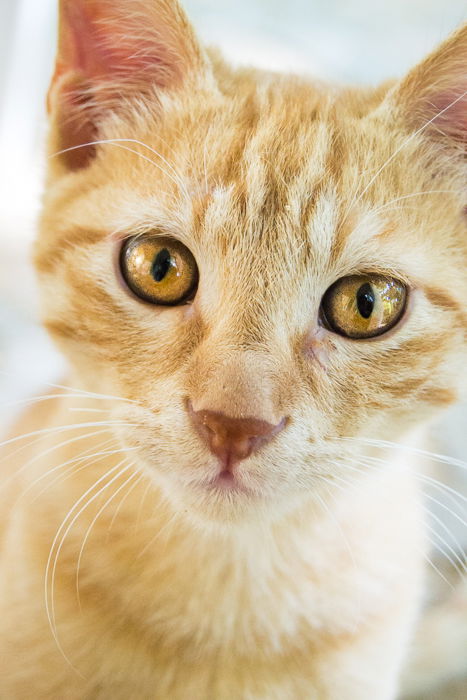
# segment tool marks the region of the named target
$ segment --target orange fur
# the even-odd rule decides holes
[[[112,75],[90,38],[76,53],[61,50],[50,96],[50,153],[75,148],[51,158],[36,253],[44,322],[70,361],[70,387],[36,406],[16,435],[46,430],[6,447],[10,477],[0,510],[5,521],[1,565],[0,696],[11,698],[62,698],[262,700],[389,700],[396,696],[399,676],[421,602],[424,537],[417,482],[403,455],[376,469],[366,440],[398,440],[465,392],[467,248],[465,219],[465,162],[459,140],[459,112],[455,111],[455,135],[424,128],[428,77],[435,66],[449,95],[458,94],[458,74],[446,57],[466,56],[467,26],[463,28],[399,85],[371,90],[326,88],[301,78],[228,68],[218,56],[199,49],[179,6],[168,0],[137,0],[129,27],[144,34],[148,73],[127,69],[135,48],[122,23],[123,1],[63,0],[61,9],[83,14],[105,37],[125,34]],[[176,237],[191,249],[200,269],[200,285],[193,304],[165,309],[141,303],[126,291],[115,268],[123,238],[154,230]],[[404,320],[387,334],[368,341],[351,341],[318,325],[320,299],[335,279],[364,271],[393,275],[411,287],[410,302]],[[287,427],[267,445],[240,464],[239,474],[247,493],[209,488],[219,466],[193,429],[185,406],[188,398],[197,409],[222,412],[234,418],[253,416],[274,424],[287,415]],[[84,158],[75,158],[83,122],[97,139]],[[78,62],[81,73],[70,104],[68,88]],[[72,30],[67,12],[62,24],[62,37]]]

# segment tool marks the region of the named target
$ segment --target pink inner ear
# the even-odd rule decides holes
[[[72,80],[68,83],[65,77],[61,92],[61,99],[57,106],[57,147],[61,152],[61,160],[69,170],[78,170],[87,166],[95,156],[95,147],[92,142],[98,137],[97,125],[92,118],[92,110],[86,110],[87,102],[91,99],[87,92],[87,86],[79,83],[79,79]]]
[[[467,86],[464,79],[464,84],[457,89],[447,90],[435,95],[427,103],[427,108],[424,113],[430,115],[434,125],[451,137],[462,140],[467,140],[467,94],[462,94],[467,91]]]
[[[152,17],[135,17],[131,12],[122,10],[122,3],[99,0],[63,0],[61,13],[59,51],[54,82],[62,75],[69,71],[81,76],[90,84],[95,83],[98,88],[99,81],[126,80],[140,87],[144,82],[156,84],[161,87],[177,84],[181,76],[181,69],[171,42],[173,36],[169,27],[160,26],[156,27],[151,26]]]
[[[116,111],[125,100],[152,93],[153,89],[177,88],[189,71],[202,66],[201,53],[189,26],[175,0],[72,0],[60,0],[59,46],[55,72],[48,95],[48,110],[54,117],[54,145],[57,151],[63,151],[62,159],[70,169],[79,169],[86,166],[95,156],[95,147],[81,147],[86,143],[97,139],[100,126],[108,112]]]
[[[60,47],[65,55],[59,56],[59,60],[63,61],[65,69],[73,70],[84,75],[89,79],[103,76],[111,72],[112,64],[112,56],[109,50],[104,48],[105,44],[110,45],[103,35],[103,31],[97,27],[95,22],[96,18],[91,16],[89,3],[87,9],[83,4],[73,3],[65,3],[61,19],[63,35],[61,38]]]

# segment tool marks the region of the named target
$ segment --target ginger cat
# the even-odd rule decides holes
[[[70,361],[68,380],[34,401],[4,448],[1,493],[0,697],[10,700],[394,700],[421,606],[426,538],[416,468],[403,452],[384,443],[413,440],[413,430],[466,393],[467,255],[465,208],[467,117],[467,25],[461,28],[401,82],[369,90],[329,87],[304,78],[228,67],[218,55],[200,46],[180,6],[173,0],[61,0],[58,58],[48,98],[51,155],[36,253],[44,323]]]

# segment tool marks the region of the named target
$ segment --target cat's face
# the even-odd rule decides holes
[[[411,125],[401,105],[408,102],[413,74],[392,94],[324,91],[300,80],[250,72],[232,73],[216,59],[213,65],[201,52],[186,59],[188,80],[154,80],[142,99],[141,91],[99,116],[93,114],[91,127],[70,135],[59,112],[64,92],[59,79],[52,91],[52,150],[85,144],[91,133],[103,143],[75,158],[81,148],[53,160],[37,251],[46,325],[65,350],[81,382],[90,390],[128,398],[133,402],[110,402],[112,417],[123,420],[117,435],[133,452],[137,467],[150,473],[180,507],[207,517],[283,510],[332,477],[350,476],[342,462],[369,450],[352,438],[398,439],[403,431],[459,397],[464,379],[467,284],[467,242],[462,195],[465,180],[457,131],[451,150],[431,134],[412,135],[430,116],[426,114]],[[211,414],[236,421],[257,420],[277,428],[233,468],[234,479],[218,479],[223,467],[204,425]],[[154,260],[161,252],[181,264],[167,305],[142,299],[148,289],[157,289]],[[178,29],[184,48],[192,39],[178,16],[163,16]],[[156,13],[172,3],[139,2]],[[85,8],[90,22],[95,2],[74,2]],[[456,40],[466,53],[466,30]],[[370,303],[363,288],[370,283]],[[83,115],[85,99],[76,113]]]

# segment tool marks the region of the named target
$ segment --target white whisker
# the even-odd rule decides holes
[[[25,438],[38,436],[49,435],[53,433],[58,433],[81,428],[88,427],[110,426],[123,425],[130,427],[137,427],[137,424],[129,423],[127,421],[117,420],[111,420],[107,421],[86,422],[70,424],[63,426],[55,426],[51,428],[40,429],[8,439],[0,443],[0,448],[7,446]]]
[[[358,221],[357,225],[353,230],[353,234],[359,231],[370,220],[382,212],[409,210],[419,211],[419,207],[410,207],[406,205],[396,207],[392,205],[415,197],[426,196],[434,194],[459,194],[454,190],[444,190],[438,189],[436,190],[428,190],[411,193],[394,198],[379,206],[371,209]]]
[[[466,554],[455,536],[443,522],[429,508],[425,507],[427,517],[433,518],[452,540],[459,550],[455,550],[444,537],[425,521],[427,529],[432,532],[436,539],[430,538],[431,545],[445,557],[459,576],[463,577],[467,569]],[[350,458],[354,466],[350,466],[347,462],[335,462],[335,467],[343,467],[359,474],[364,475],[372,472],[379,473],[381,465],[390,466],[388,462],[373,457],[367,458],[375,462],[372,464],[355,457]],[[335,487],[342,490],[346,487],[356,487],[359,482],[345,480],[337,474],[333,474],[329,482]],[[446,510],[454,517],[465,526],[467,523],[458,515],[438,500],[425,492],[424,497],[433,501],[440,507]],[[423,552],[424,557],[445,582],[453,589],[452,585],[428,556]],[[424,475],[415,473],[414,477],[424,482]],[[340,486],[340,482],[345,486]]]
[[[142,514],[142,512],[146,498],[153,484],[150,478],[148,478],[148,483],[144,492],[141,498],[137,516],[135,520],[135,529],[134,527],[135,532],[136,532],[139,526],[140,521]]]
[[[102,394],[78,388],[60,384],[48,382],[43,382],[43,385],[49,387],[76,393],[78,398],[83,397],[98,399],[106,399],[125,402],[140,405],[138,401],[127,398],[114,395]],[[0,374],[11,377],[16,375],[1,369]]]
[[[119,449],[109,450],[104,450],[75,458],[52,468],[43,474],[29,487],[25,491],[20,498],[24,496],[32,487],[51,475],[56,472],[60,472],[57,476],[40,491],[32,500],[32,502],[39,500],[40,496],[44,494],[56,484],[61,481],[65,481],[70,475],[75,475],[95,465],[103,458],[136,450],[138,448],[128,448],[124,447]],[[80,464],[84,461],[84,465],[76,468],[76,465]],[[64,470],[67,465],[68,468]]]
[[[108,499],[98,511],[92,520],[84,536],[77,561],[75,583],[76,593],[79,606],[81,610],[81,602],[79,588],[79,575],[82,559],[86,544],[93,528],[98,519],[104,511],[122,490],[136,477],[138,477],[130,490],[125,494],[125,498],[120,502],[119,507],[137,483],[141,480],[142,476],[135,472],[130,475]],[[126,468],[127,469],[131,468],[134,464],[128,464]],[[108,487],[108,483],[101,491],[101,492]],[[114,522],[115,514],[111,524]]]
[[[460,523],[465,527],[467,527],[467,521],[465,520],[451,509],[443,503],[429,494],[425,492],[425,497],[447,512]]]
[[[4,489],[32,465],[40,459],[59,449],[79,441],[93,437],[110,431],[106,428],[95,431],[86,433],[69,439],[56,444],[34,456],[24,464],[16,471],[0,484],[0,489]],[[91,426],[100,424],[86,424],[82,423],[80,424],[75,424],[74,427],[87,425]],[[11,458],[12,455],[19,451],[17,450],[7,455],[3,459]],[[25,447],[29,447],[37,441],[34,441]],[[53,433],[53,429],[49,432]],[[64,432],[60,430],[59,432]]]
[[[458,553],[453,549],[442,535],[433,527],[429,523],[425,523],[426,527],[433,536],[436,537],[439,542],[435,541],[431,536],[430,539],[432,546],[435,547],[450,564],[460,577],[463,577],[465,572],[465,565],[460,558]],[[449,552],[453,555],[451,556],[448,552]]]
[[[457,550],[444,539],[435,528],[427,523],[429,529],[439,537],[440,541],[444,543],[448,548],[461,568],[458,572],[462,577],[467,570],[467,561],[465,552],[459,541],[449,528],[433,513],[428,509],[426,509],[428,517],[434,519],[437,524],[451,539],[453,543],[457,548]]]
[[[145,161],[153,165],[174,182],[189,202],[190,196],[185,184],[173,167],[163,156],[147,145],[134,139],[102,139],[88,142],[64,149],[49,156],[51,158],[86,147],[101,145],[109,145],[127,151],[136,155]],[[144,146],[162,160],[175,174],[173,175],[155,161],[136,150],[124,145],[125,142],[133,143]]]
[[[348,441],[359,442],[371,446],[406,451],[425,457],[429,458],[435,461],[445,464],[458,467],[462,469],[467,469],[467,463],[463,460],[432,452],[422,449],[400,443],[395,443],[390,441],[356,437],[339,437],[335,440],[342,441]]]
[[[33,405],[35,404],[53,400],[57,400],[67,398],[95,398],[93,397],[85,397],[80,393],[64,393],[60,393],[41,395],[36,396],[11,402],[8,402],[0,404],[0,408],[4,409],[8,408]],[[101,410],[107,410],[106,408]]]
[[[47,617],[55,642],[66,659],[67,657],[63,650],[59,641],[56,628],[54,596],[55,584],[55,576],[57,565],[61,550],[67,536],[74,524],[81,514],[101,493],[101,488],[88,499],[94,489],[112,474],[117,473],[111,480],[104,485],[110,485],[125,472],[128,467],[121,469],[126,460],[123,460],[115,466],[111,468],[87,489],[75,503],[65,516],[55,536],[50,549],[46,567],[44,580],[45,592],[45,604]],[[54,561],[52,567],[52,559],[54,551],[63,530],[65,531],[55,553]],[[50,597],[48,592],[49,583],[49,576],[51,576]],[[80,510],[79,507],[84,500],[86,502]],[[77,509],[79,513],[72,517]],[[67,522],[71,519],[71,521],[67,527]]]
[[[146,474],[141,473],[138,478],[124,496],[119,503],[115,511],[111,521],[109,525],[108,529],[107,540],[109,537],[112,529],[117,518],[124,503],[129,496],[132,492],[144,478],[148,478]]]
[[[441,578],[447,585],[452,591],[454,591],[454,587],[453,585],[446,577],[427,554],[423,552],[423,556],[425,560],[434,570]]]
[[[178,514],[175,510],[172,516],[168,519],[164,526],[156,533],[140,552],[137,557],[139,560],[147,551],[168,528],[173,525],[173,524],[177,518]]]
[[[48,469],[26,487],[20,495],[17,500],[18,503],[29,491],[33,490],[34,486],[47,477],[57,471],[70,464],[74,464],[100,453],[101,452],[92,453],[92,450],[98,449],[100,452],[107,444],[114,442],[114,438],[112,437],[84,450],[74,457],[54,467]],[[45,452],[43,452],[21,467],[13,476],[16,477],[20,475],[22,471],[32,463],[36,459],[44,456]],[[82,439],[101,434],[106,433],[105,429],[91,433],[86,434]],[[62,443],[59,447],[67,443]]]

